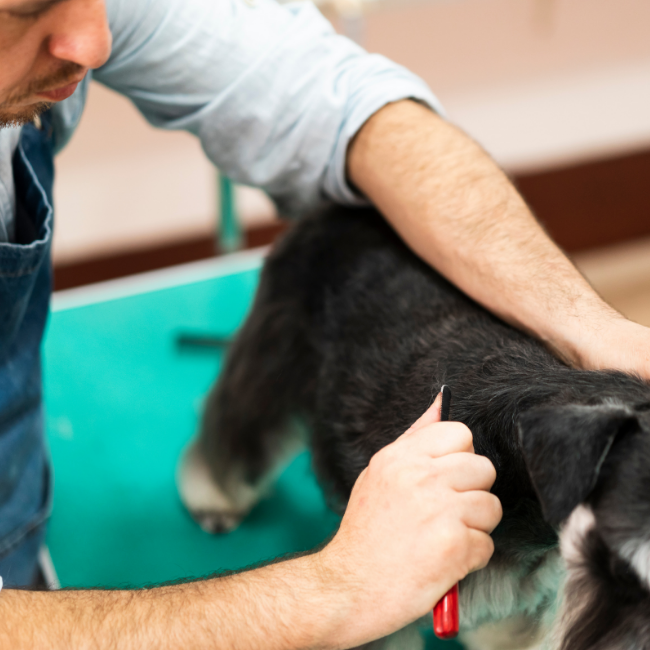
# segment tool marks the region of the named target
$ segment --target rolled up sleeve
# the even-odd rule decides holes
[[[416,99],[441,113],[439,103],[421,79],[382,56],[370,54],[337,33],[310,2],[281,6],[271,0],[107,0],[109,18],[114,39],[113,53],[105,66],[94,73],[97,80],[130,97],[150,123],[166,129],[184,129],[198,136],[208,157],[228,176],[239,182],[263,188],[274,199],[284,214],[298,214],[324,200],[351,203],[362,201],[347,183],[345,171],[347,146],[364,122],[384,104],[406,98]]]

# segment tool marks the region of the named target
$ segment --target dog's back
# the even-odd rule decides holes
[[[514,419],[521,392],[542,379],[541,374],[557,375],[568,370],[535,341],[497,320],[411,253],[374,209],[352,210],[339,208],[326,211],[296,226],[271,255],[267,263],[264,280],[277,285],[287,311],[295,322],[300,322],[305,343],[313,360],[310,404],[305,405],[314,434],[317,468],[332,492],[344,502],[357,476],[377,450],[396,439],[430,405],[443,383],[452,386],[452,418],[465,422],[474,432],[477,452],[489,456],[499,471],[495,490],[506,506],[511,502],[510,493],[535,499],[534,492],[517,446]],[[548,396],[537,393],[538,401]]]

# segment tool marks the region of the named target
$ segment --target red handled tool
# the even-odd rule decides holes
[[[453,639],[458,635],[459,627],[458,583],[451,588],[435,606],[433,610],[433,625],[436,636],[441,639]],[[441,389],[442,396],[441,413],[441,421],[448,421],[450,412],[451,392],[448,386],[444,385]]]

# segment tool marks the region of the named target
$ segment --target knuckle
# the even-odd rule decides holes
[[[501,519],[503,514],[501,502],[495,495],[487,492],[478,492],[477,497],[478,503],[475,505],[488,515],[488,523],[495,526]]]
[[[496,480],[496,469],[491,461],[485,456],[479,455],[477,458],[481,464],[482,468],[486,475],[486,478],[490,479],[492,483]]]
[[[479,543],[474,544],[473,548],[474,552],[470,562],[471,566],[470,570],[476,570],[484,568],[489,563],[494,551],[494,543],[492,539],[488,534],[482,535]]]
[[[491,536],[485,535],[484,549],[485,563],[487,563],[493,554],[495,547],[494,542]]]
[[[465,425],[458,422],[454,424],[454,436],[462,448],[468,450],[473,447],[473,435],[470,429]]]
[[[468,476],[472,477],[472,482],[476,482],[480,475],[481,468],[477,464],[477,460],[475,455],[465,451],[463,452],[459,452],[455,454],[450,458],[449,462],[459,469],[465,472]]]
[[[494,515],[497,520],[501,520],[503,513],[503,508],[501,502],[497,496],[490,494]]]

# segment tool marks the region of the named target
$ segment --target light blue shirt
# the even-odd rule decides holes
[[[262,188],[274,199],[283,215],[298,214],[326,199],[350,204],[361,201],[346,182],[345,161],[348,144],[365,121],[384,104],[411,97],[440,112],[442,108],[423,81],[402,67],[379,55],[370,54],[337,33],[310,2],[280,5],[273,0],[105,0],[114,44],[108,63],[93,72],[94,79],[130,98],[151,124],[166,129],[183,129],[198,136],[209,159],[233,180]],[[6,128],[0,134],[0,239],[12,237],[14,213],[13,182],[10,163],[17,136]],[[57,151],[66,144],[82,116],[90,75],[71,97],[54,107],[55,140]]]

